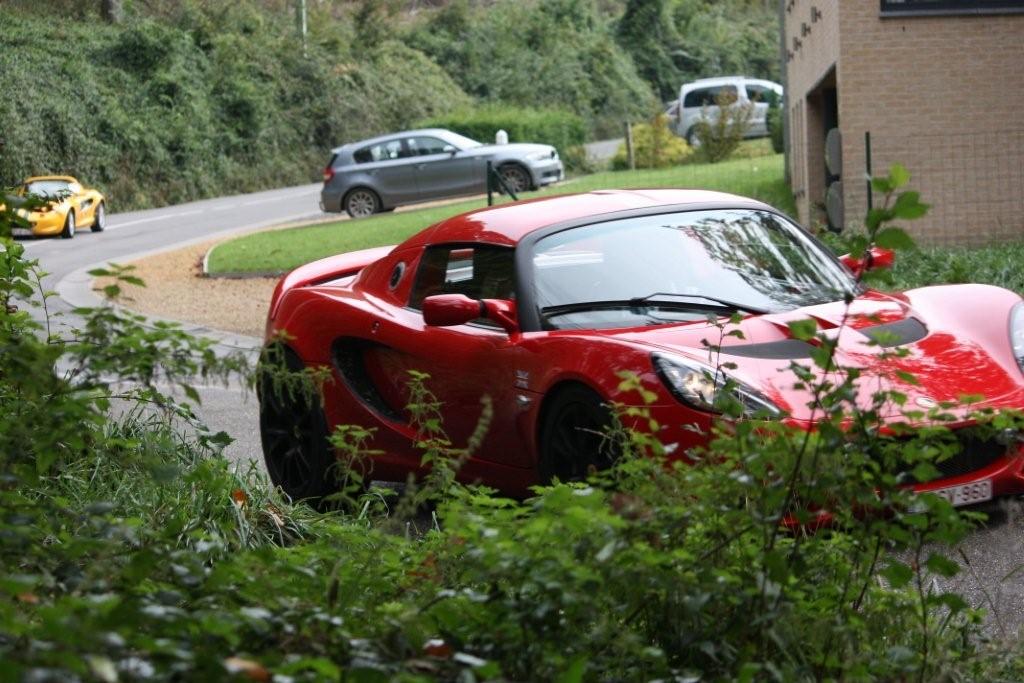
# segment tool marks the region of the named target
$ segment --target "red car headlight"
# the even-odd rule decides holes
[[[654,353],[651,359],[661,380],[674,396],[682,402],[696,409],[711,412],[722,412],[730,402],[740,405],[743,417],[779,418],[784,412],[762,393],[756,389],[727,376],[724,371],[683,357],[658,353]]]

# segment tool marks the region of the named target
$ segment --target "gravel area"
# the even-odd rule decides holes
[[[206,252],[220,240],[212,240],[181,249],[146,257],[131,263],[135,268],[134,274],[146,283],[146,287],[123,286],[124,306],[145,314],[192,323],[218,329],[262,338],[269,302],[278,278],[248,278],[242,279],[210,278],[202,276],[201,262]],[[103,278],[96,281],[96,286],[101,287],[110,280]]]
[[[179,250],[164,252],[129,262],[135,269],[134,274],[146,283],[145,287],[123,285],[123,306],[147,315],[196,324],[215,329],[262,338],[270,299],[278,277],[211,278],[202,275],[202,261],[206,254],[215,244],[237,238],[238,233],[230,236],[192,245]],[[395,211],[409,211],[485,198],[486,194],[440,200],[399,207]],[[349,219],[346,215],[326,215],[318,220],[274,226],[268,230],[277,230]],[[93,283],[98,289],[111,281],[101,277]]]

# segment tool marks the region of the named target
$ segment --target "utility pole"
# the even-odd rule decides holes
[[[785,28],[786,13],[785,8],[786,0],[778,0],[778,8],[780,41],[780,74],[783,87],[782,110],[784,161],[784,177],[787,184],[791,183],[790,136],[791,138],[789,107],[789,85],[787,76],[788,66],[788,56]]]
[[[101,0],[101,14],[103,18],[107,23],[114,24],[120,23],[123,15],[122,0]]]
[[[308,27],[307,16],[307,0],[296,0],[296,18],[297,28],[300,35],[302,46],[303,57],[308,57],[307,40]]]

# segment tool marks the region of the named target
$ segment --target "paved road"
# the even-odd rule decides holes
[[[45,285],[60,292],[62,300],[53,302],[51,308],[67,315],[73,305],[93,305],[98,301],[88,288],[87,270],[110,261],[127,261],[149,253],[180,247],[189,243],[254,228],[314,218],[322,215],[315,204],[319,185],[312,185],[190,203],[167,208],[109,216],[109,231],[103,234],[81,233],[72,240],[50,239],[25,242],[28,251],[49,273]],[[987,527],[975,532],[961,547],[971,566],[952,583],[967,596],[972,604],[989,610],[988,629],[994,637],[1014,638],[1024,623],[1024,570],[1017,571],[1024,563],[1024,505],[1019,501],[1003,501],[997,505]],[[202,387],[202,416],[212,428],[229,432],[236,440],[226,454],[241,465],[261,461],[254,396],[236,387]],[[223,349],[255,348],[259,340],[235,335],[217,334]]]
[[[48,305],[65,331],[75,325],[76,319],[71,313],[72,307],[96,305],[99,301],[91,290],[87,271],[110,262],[126,262],[144,255],[181,247],[191,243],[256,228],[314,219],[324,216],[317,206],[319,183],[303,186],[201,201],[151,210],[108,215],[108,228],[102,233],[93,233],[86,229],[70,240],[52,238],[23,241],[27,255],[38,260],[46,272],[45,287],[60,294],[59,298],[51,298]],[[237,386],[227,387],[199,387],[202,400],[201,415],[213,429],[228,431],[237,441],[226,450],[229,457],[243,463],[251,459],[261,461],[254,397]],[[223,351],[258,348],[259,340],[239,335],[212,334]],[[203,333],[199,327],[192,330]]]
[[[624,137],[615,139],[591,142],[584,145],[588,158],[597,163],[603,163],[609,161],[615,154],[619,146],[624,141]]]

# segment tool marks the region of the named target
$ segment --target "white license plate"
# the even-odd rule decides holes
[[[991,500],[993,496],[992,491],[992,485],[990,480],[982,480],[967,484],[934,490],[930,493],[946,498],[953,506],[964,506]]]
[[[19,227],[15,227],[11,229],[11,234],[16,237],[19,236],[28,237],[33,235],[32,230],[28,228]]]

